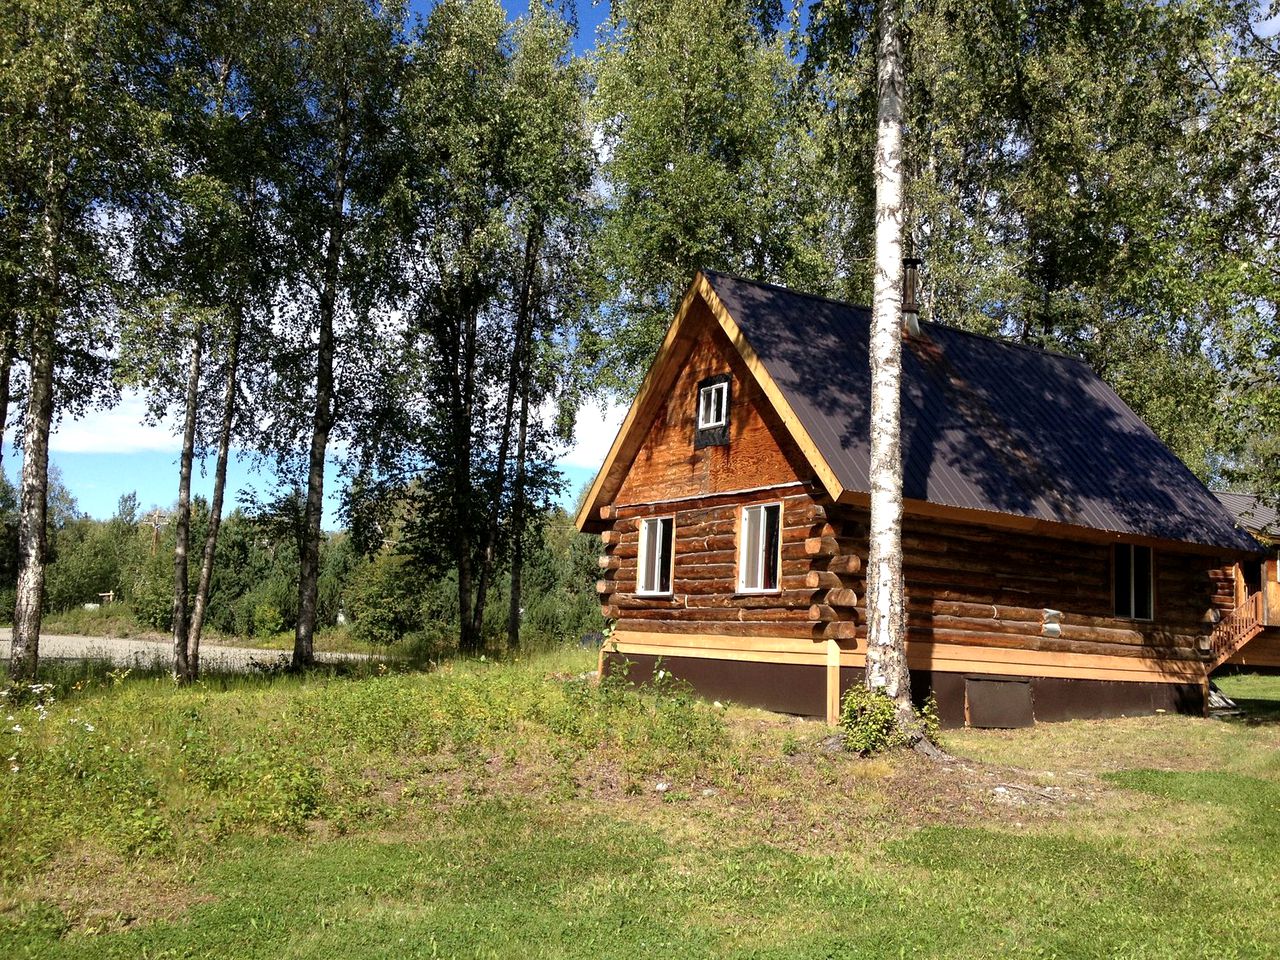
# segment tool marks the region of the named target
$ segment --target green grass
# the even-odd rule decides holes
[[[586,654],[560,651],[509,664],[457,663],[431,674],[215,678],[195,690],[176,690],[164,679],[85,671],[58,676],[54,704],[17,706],[0,740],[19,772],[0,767],[0,955],[7,957],[741,957],[1271,957],[1280,955],[1280,722],[1280,679],[1243,676],[1223,681],[1224,690],[1265,708],[1240,723],[1171,717],[1047,725],[1026,731],[950,733],[943,742],[963,762],[938,766],[910,754],[868,760],[822,751],[823,727],[752,711],[714,708],[675,689],[597,688],[577,678],[593,665]]]

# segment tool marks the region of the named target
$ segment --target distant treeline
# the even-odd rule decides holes
[[[45,613],[56,615],[81,610],[88,604],[101,604],[102,622],[134,624],[142,631],[168,632],[172,629],[174,532],[166,514],[142,513],[135,494],[123,496],[113,517],[99,520],[83,514],[55,472],[51,479]],[[430,576],[391,543],[367,555],[356,550],[348,532],[325,533],[321,541],[317,620],[322,629],[345,625],[350,638],[363,644],[411,646],[418,657],[446,654],[458,648],[456,571]],[[294,628],[298,613],[298,495],[276,502],[270,511],[236,508],[222,521],[206,624],[215,634],[263,641]],[[598,547],[592,538],[578,535],[568,514],[554,506],[536,518],[539,534],[526,560],[526,592],[521,628],[527,642],[538,645],[577,640],[603,626],[594,588]],[[0,622],[12,622],[17,569],[17,493],[9,479],[0,477]],[[489,600],[494,606],[486,646],[502,647],[508,595],[499,589]],[[201,538],[209,522],[208,502],[198,497],[193,500],[192,529]]]

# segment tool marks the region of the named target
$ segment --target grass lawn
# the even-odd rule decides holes
[[[0,742],[0,957],[388,957],[778,958],[889,957],[1280,957],[1280,678],[1230,677],[1221,686],[1253,711],[1247,719],[1224,721],[1168,716],[943,735],[957,762],[938,765],[909,754],[868,760],[826,750],[821,725],[696,701],[673,688],[645,691],[581,681],[592,657],[575,650],[507,664],[457,663],[431,674],[218,678],[181,692],[161,678],[63,675],[50,704],[9,706]]]

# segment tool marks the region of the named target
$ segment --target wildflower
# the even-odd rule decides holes
[[[20,724],[14,724],[12,728],[12,732],[17,733],[22,733],[23,729]]]
[[[91,733],[95,731],[95,727],[93,724],[86,721],[84,725],[86,731]]]

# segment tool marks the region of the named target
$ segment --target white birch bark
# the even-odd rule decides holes
[[[878,114],[875,171],[876,198],[873,315],[871,337],[871,519],[867,584],[868,645],[866,656],[866,685],[884,692],[897,703],[899,726],[913,725],[905,646],[906,632],[902,558],[902,477],[900,395],[901,390],[903,185],[902,153],[903,71],[900,4],[895,0],[884,0],[880,5],[880,34],[878,56]]]

